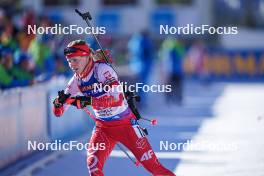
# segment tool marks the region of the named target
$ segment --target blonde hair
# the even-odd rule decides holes
[[[76,45],[88,45],[89,49],[91,47],[83,40],[79,39],[77,40],[72,41],[66,46],[68,47],[72,47]]]

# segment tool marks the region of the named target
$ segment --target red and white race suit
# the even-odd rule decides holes
[[[126,146],[135,156],[140,163],[151,173],[156,176],[176,176],[173,173],[161,165],[150,145],[146,136],[139,125],[130,123],[136,118],[128,106],[126,99],[124,98],[124,94],[118,85],[120,85],[117,75],[110,65],[103,63],[95,63],[90,71],[81,76],[75,75],[71,78],[65,91],[66,95],[70,92],[71,96],[81,95],[90,96],[97,100],[108,101],[103,103],[98,103],[92,106],[95,114],[94,118],[96,125],[89,142],[90,146],[87,152],[87,164],[89,172],[91,176],[103,176],[103,167],[106,160],[117,142],[119,142]],[[112,90],[105,91],[95,89],[96,85],[98,89],[100,84],[110,86]],[[54,113],[58,116],[62,115],[64,109],[54,110]],[[94,147],[96,146],[104,146],[102,147]]]

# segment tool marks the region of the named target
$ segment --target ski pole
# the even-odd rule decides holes
[[[121,151],[123,151],[123,152],[131,161],[132,162],[137,166],[140,166],[140,162],[137,160],[135,161],[128,153],[121,145],[117,143],[118,144],[116,144]]]
[[[92,28],[92,26],[90,22],[90,20],[92,20],[91,14],[88,12],[82,13],[77,9],[75,9],[75,12],[80,16],[81,16],[88,26],[88,27]],[[105,53],[97,37],[93,32],[92,34],[93,36],[96,41],[96,42],[100,49],[100,51],[102,54],[107,64],[109,64],[117,74],[116,70],[110,62],[108,58],[107,58]],[[134,110],[136,109],[135,105],[129,105],[135,107],[132,110],[135,115],[138,116],[137,119],[140,119],[140,115]],[[134,98],[139,101],[140,101],[140,98],[138,96],[132,95],[132,98]],[[130,101],[127,103],[131,104]],[[130,92],[129,94],[131,94]],[[126,95],[126,92],[125,93]]]
[[[77,9],[75,9],[75,12],[80,15],[90,28],[92,28],[92,26],[89,20],[92,20],[92,18],[89,12],[83,13],[82,13]],[[93,32],[92,34],[98,45],[101,50],[100,50],[103,55],[104,58],[109,65],[110,63],[110,62],[108,58],[107,58],[105,53],[97,37]]]
[[[116,144],[121,151],[128,157],[131,161],[132,162],[137,166],[141,165],[139,164],[141,163],[137,160],[135,161],[128,153],[121,145],[117,143],[118,144]],[[95,120],[96,119],[94,115],[85,107],[85,108],[82,109],[91,117],[91,118]]]

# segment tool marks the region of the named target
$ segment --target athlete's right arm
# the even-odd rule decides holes
[[[75,96],[80,93],[77,83],[76,78],[74,75],[69,82],[66,89],[58,92],[58,95],[53,102],[53,112],[56,117],[58,117],[62,116],[65,110],[68,105],[65,104],[67,100],[68,99],[72,96]]]
[[[70,96],[70,94],[66,94],[65,95],[64,90],[62,90],[58,92],[58,95],[53,102],[53,111],[54,115],[58,117],[62,115],[64,111],[64,105],[66,101]]]

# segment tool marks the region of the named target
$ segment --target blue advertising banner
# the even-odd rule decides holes
[[[185,72],[190,75],[197,75],[201,74],[205,75],[209,78],[214,79],[222,78],[227,79],[239,79],[237,80],[245,79],[247,80],[264,79],[264,49],[252,50],[230,50],[218,48],[209,48],[207,52],[203,56],[200,62],[200,69],[194,69],[194,62],[188,57],[186,58],[185,63]]]

